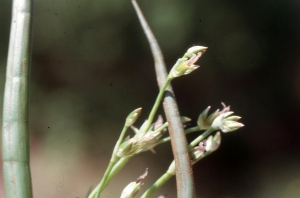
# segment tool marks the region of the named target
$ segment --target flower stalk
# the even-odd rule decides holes
[[[20,197],[25,198],[32,198],[32,189],[30,167],[29,135],[28,116],[28,100],[30,69],[32,35],[32,0],[13,0],[13,4],[11,25],[9,46],[7,64],[3,111],[2,140],[2,155],[3,171],[5,194],[8,198]]]

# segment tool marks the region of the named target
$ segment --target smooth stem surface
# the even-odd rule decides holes
[[[214,131],[215,131],[215,129],[211,127],[207,129],[204,133],[199,136],[189,144],[189,146],[190,148],[195,146],[201,142],[203,140]]]
[[[158,189],[165,183],[174,176],[174,174],[170,172],[167,171],[164,175],[163,175],[149,188],[147,190],[141,197],[142,198],[147,198],[149,197]],[[192,162],[193,165],[202,159],[206,157],[212,153],[213,152],[208,151],[208,152],[203,153],[197,160]],[[173,163],[172,161],[171,165]]]
[[[197,126],[195,127],[193,127],[185,130],[185,134],[189,134],[190,133],[199,131],[201,129]],[[172,139],[170,137],[166,137],[157,142],[157,145],[167,142],[168,142]]]
[[[167,181],[174,176],[174,174],[167,172],[161,176],[152,186],[148,189],[147,190],[141,197],[142,198],[148,198],[158,189]]]
[[[190,198],[195,197],[194,190],[194,182],[193,178],[192,167],[189,156],[187,142],[182,125],[178,108],[174,94],[171,85],[169,85],[165,94],[164,103],[164,109],[169,125],[169,132],[171,139],[172,149],[176,165],[176,175],[177,191],[178,197],[185,198]],[[151,50],[154,58],[155,68],[158,84],[161,89],[167,79],[167,73],[165,64],[163,60],[163,56],[161,50],[157,41],[143,14],[136,1],[132,0],[132,3],[139,19],[142,27],[150,45]]]
[[[192,127],[187,129],[185,129],[185,134],[189,134],[190,133],[200,131],[200,129],[197,125],[196,127]]]
[[[2,146],[3,162],[3,172],[6,198],[32,198],[32,189],[29,156],[30,158],[29,145],[28,112],[28,93],[29,85],[30,63],[31,50],[32,2],[31,0],[13,0],[13,8],[9,46],[4,97],[3,116]]]
[[[107,178],[108,178],[111,171],[116,163],[118,162],[119,158],[117,155],[117,152],[121,143],[128,128],[129,127],[125,125],[123,128],[118,140],[114,148],[111,159],[110,160],[109,164],[105,172],[103,177],[102,177],[101,181],[97,186],[92,192],[89,196],[89,198],[99,198],[101,194],[101,193],[107,185],[106,182]]]
[[[125,166],[130,159],[132,157],[123,157],[125,158],[121,158],[113,167],[109,175],[106,180],[105,185],[104,183],[104,188],[108,185],[114,176]]]
[[[158,108],[162,101],[165,91],[169,84],[170,84],[171,80],[172,79],[168,78],[167,79],[164,84],[160,90],[160,91],[157,97],[153,107],[149,115],[147,125],[145,128],[146,129],[145,132],[148,131],[148,130],[150,127]]]
[[[152,194],[158,189],[167,181],[174,175],[168,171],[158,179],[147,191],[143,194],[141,198],[147,198]],[[203,140],[215,130],[214,128],[210,127],[204,133],[199,136],[193,141],[189,144],[189,148],[191,148],[195,146],[200,142]],[[191,164],[194,164],[202,159],[212,153],[213,152],[205,152],[195,161]],[[192,127],[194,128],[190,128],[189,133],[195,131],[200,129],[197,127]],[[167,139],[163,142],[165,142],[171,139],[164,138]],[[174,163],[174,160],[173,160],[171,164]]]

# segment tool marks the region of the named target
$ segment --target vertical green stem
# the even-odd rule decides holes
[[[29,158],[29,140],[28,117],[28,96],[30,67],[31,45],[31,33],[32,21],[31,17],[32,13],[32,0],[13,0],[13,8],[8,56],[5,89],[4,97],[2,141],[3,165],[5,192],[7,198],[32,198],[32,189]]]
[[[174,94],[171,85],[168,85],[168,91],[164,99],[164,108],[165,112],[169,125],[169,131],[171,139],[172,148],[177,170],[176,178],[177,182],[177,191],[178,197],[190,198],[195,197],[194,192],[194,184],[191,164],[188,153],[187,142],[182,125],[178,108]],[[155,65],[156,74],[159,87],[163,87],[165,82],[168,78],[166,69],[161,50],[158,43],[143,14],[136,1],[132,0],[132,3],[135,9],[139,19],[142,27],[149,42],[154,59]]]
[[[145,128],[146,129],[145,132],[148,131],[148,130],[150,126],[153,121],[155,115],[159,106],[160,105],[164,95],[166,89],[170,83],[171,82],[171,78],[167,78],[167,79],[164,84],[162,88],[161,88],[159,93],[157,97],[153,107],[149,115],[147,125]]]

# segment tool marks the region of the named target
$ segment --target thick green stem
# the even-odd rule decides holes
[[[152,186],[148,189],[147,190],[141,197],[142,198],[148,198],[158,189],[167,181],[175,175],[169,172],[167,172],[161,176]]]
[[[3,117],[2,149],[3,159],[3,172],[5,188],[5,193],[7,198],[32,198],[32,189],[29,156],[30,158],[29,145],[28,112],[28,97],[31,53],[32,1],[30,0],[14,0],[13,5],[8,57],[6,76],[6,80],[4,96]]]
[[[177,169],[177,193],[179,197],[190,198],[194,197],[194,184],[191,165],[190,160],[188,155],[188,151],[186,138],[184,133],[177,104],[175,98],[171,85],[168,88],[168,92],[164,100],[164,108],[167,119],[169,123],[169,132],[170,134],[172,147]],[[166,66],[165,65],[160,47],[147,22],[136,1],[132,0],[133,5],[135,9],[139,19],[142,27],[149,42],[154,59],[157,79],[160,88],[163,90],[163,86],[165,85],[166,81],[170,80],[167,76]]]

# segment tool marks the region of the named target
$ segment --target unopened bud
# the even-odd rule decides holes
[[[200,58],[202,54],[206,51],[207,47],[199,46],[195,46],[188,49],[188,50],[182,58],[179,58],[171,70],[169,74],[169,78],[173,79],[173,78],[188,74],[200,67],[199,66],[193,64]]]
[[[213,137],[214,136],[209,136],[209,137],[206,142],[205,150],[208,152],[212,152],[218,149],[220,145],[221,141],[221,136],[220,132],[217,132],[215,136]]]
[[[142,108],[137,108],[139,109],[136,109],[128,115],[126,119],[125,126],[129,127],[130,126],[137,120],[141,113]]]
[[[122,193],[120,198],[134,198],[135,196],[140,190],[143,184],[143,180],[147,177],[148,172],[148,168],[146,168],[145,172],[140,176],[139,176],[135,182],[132,182],[127,185],[122,192]]]
[[[225,133],[227,132],[231,132],[236,130],[244,126],[242,123],[238,122],[237,121],[242,117],[236,116],[229,116],[235,113],[231,111],[220,114],[217,118],[215,118],[212,124],[212,127],[216,130],[220,130]]]
[[[190,48],[189,48],[185,54],[183,58],[190,58],[195,54],[201,53],[203,54],[207,49],[207,47],[201,46],[194,46]]]

